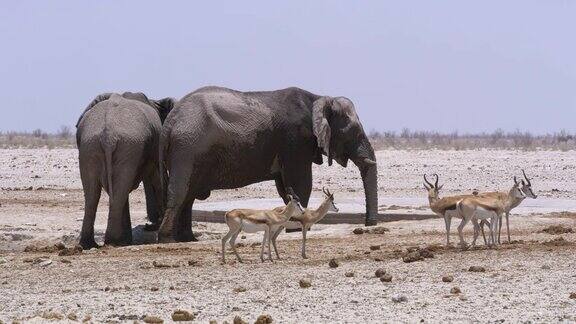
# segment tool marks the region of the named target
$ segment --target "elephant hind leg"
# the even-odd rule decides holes
[[[151,174],[144,178],[143,182],[145,191],[146,199],[146,204],[147,214],[148,220],[152,223],[146,225],[145,229],[153,231],[158,229],[162,214],[163,207],[162,204],[163,195],[161,186],[161,182],[157,172],[152,172]]]
[[[186,200],[182,207],[178,217],[176,229],[176,240],[180,242],[193,242],[198,241],[193,234],[192,225],[192,208],[194,200],[193,196],[186,199]]]
[[[81,171],[82,182],[84,191],[85,204],[84,211],[84,215],[80,237],[80,244],[83,249],[90,249],[98,246],[94,238],[94,226],[98,204],[101,194],[102,188],[97,176],[92,176]]]
[[[122,168],[115,168],[113,176],[113,191],[109,205],[108,223],[105,235],[105,244],[116,245],[120,246],[124,245],[128,245],[132,243],[131,226],[128,203],[129,194],[134,185],[138,171],[136,167],[130,166]]]

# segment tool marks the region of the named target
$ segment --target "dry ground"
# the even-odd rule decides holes
[[[0,320],[44,321],[73,313],[80,321],[89,315],[96,322],[141,320],[148,314],[168,320],[175,309],[192,311],[200,323],[212,320],[231,322],[236,315],[251,323],[261,314],[269,314],[276,322],[435,322],[444,321],[465,322],[576,321],[576,300],[569,297],[576,289],[576,233],[553,235],[539,232],[548,226],[561,224],[576,230],[576,214],[569,203],[566,213],[528,213],[511,217],[514,244],[505,244],[495,249],[482,248],[465,251],[444,247],[443,221],[438,219],[381,223],[391,231],[381,234],[352,235],[353,225],[317,225],[311,233],[308,248],[309,260],[301,260],[299,233],[283,234],[279,239],[282,261],[261,263],[258,258],[258,235],[247,235],[239,249],[246,262],[240,265],[229,253],[227,265],[220,264],[220,238],[225,228],[220,224],[194,224],[202,242],[170,245],[141,245],[122,248],[104,248],[67,256],[58,256],[59,252],[22,252],[26,246],[48,247],[60,242],[72,247],[77,239],[83,213],[83,202],[75,150],[1,150],[0,158]],[[533,183],[542,200],[557,199],[573,202],[576,185],[576,155],[571,152],[453,151],[378,151],[380,197],[422,197],[421,173],[439,172],[447,194],[481,190],[508,189],[512,172],[523,166],[534,178]],[[320,197],[320,187],[325,186],[346,197],[362,197],[362,184],[356,169],[320,166],[314,168],[315,179],[313,196]],[[245,198],[275,197],[272,183],[261,183],[237,190],[214,192],[208,201],[232,201]],[[405,264],[401,256],[412,246],[431,247],[436,257]],[[133,227],[145,223],[143,191],[137,190],[131,197]],[[106,224],[106,199],[104,194],[95,226],[100,240]],[[384,268],[393,276],[392,283],[381,283],[373,273],[379,268]],[[305,277],[311,279],[311,288],[300,288],[298,282]],[[486,272],[468,272],[471,265],[485,266]],[[331,258],[338,259],[340,267],[332,269],[327,265]],[[455,280],[449,284],[441,281],[443,275],[452,275]],[[407,301],[396,303],[392,298],[405,295]],[[450,294],[456,285],[463,293]],[[353,277],[344,276],[349,271],[355,272]],[[380,250],[371,250],[369,246],[379,246]]]

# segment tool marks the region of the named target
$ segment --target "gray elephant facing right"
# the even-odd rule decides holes
[[[160,100],[150,100],[144,94],[127,92],[121,95],[108,93],[97,96],[88,106],[79,119],[77,126],[77,144],[79,152],[79,165],[85,200],[85,211],[80,238],[80,244],[85,250],[97,246],[94,237],[94,223],[102,188],[109,194],[109,211],[107,228],[105,234],[105,244],[118,245],[127,245],[132,243],[132,231],[129,211],[128,196],[143,180],[145,189],[148,219],[154,224],[158,223],[163,212],[163,193],[158,161],[158,143],[163,121],[175,103],[170,97]]]

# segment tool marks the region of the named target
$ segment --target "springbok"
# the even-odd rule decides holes
[[[424,185],[428,192],[428,198],[430,207],[433,212],[440,216],[444,218],[445,222],[446,230],[446,244],[449,245],[450,243],[450,234],[451,218],[458,216],[456,212],[456,204],[465,197],[469,197],[471,195],[462,195],[439,198],[439,192],[444,185],[438,186],[439,178],[437,174],[433,174],[436,177],[435,184],[430,183],[424,174]]]
[[[222,239],[222,262],[225,263],[225,245],[228,240],[239,262],[243,262],[235,248],[235,241],[240,232],[253,233],[264,231],[263,241],[262,242],[260,256],[261,261],[264,262],[264,246],[267,245],[268,249],[268,259],[272,261],[270,246],[270,238],[273,228],[284,224],[292,217],[301,215],[303,211],[297,196],[288,194],[289,203],[280,212],[278,209],[268,210],[238,209],[231,210],[225,214],[225,221],[229,228],[228,232]]]
[[[279,227],[275,231],[272,237],[272,242],[277,258],[280,259],[276,244],[276,240],[278,236],[284,228],[291,229],[302,229],[302,235],[303,239],[302,244],[301,254],[304,259],[307,259],[306,252],[306,235],[311,226],[324,218],[329,211],[338,212],[338,208],[334,205],[334,194],[329,192],[329,190],[323,188],[323,192],[326,196],[324,200],[316,210],[311,210],[306,208],[302,214],[293,216],[291,220],[282,225],[275,227]],[[287,207],[280,207],[276,209],[282,209]]]
[[[537,195],[533,193],[531,181],[526,175],[525,171],[522,168],[521,172],[522,171],[524,178],[521,182],[522,185],[520,189],[523,194],[522,196],[516,195],[509,197],[510,193],[500,192],[492,192],[482,193],[477,196],[482,197],[495,199],[499,199],[503,201],[508,201],[511,197],[512,199],[506,207],[505,212],[507,232],[508,239],[508,243],[512,242],[511,241],[509,226],[509,219],[510,211],[514,208],[521,204],[523,200],[527,197],[534,199],[536,199]],[[501,234],[502,222],[502,218],[499,218],[498,233],[498,238],[497,236],[498,243],[501,243],[500,238]],[[486,221],[481,221],[481,224],[480,224],[485,244],[486,242],[484,231],[484,225],[487,225]],[[516,187],[520,186],[515,176],[514,179],[514,186]]]

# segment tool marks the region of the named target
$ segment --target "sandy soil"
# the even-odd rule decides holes
[[[147,314],[169,321],[173,310],[183,309],[194,313],[197,321],[233,322],[235,315],[253,323],[260,314],[268,314],[277,322],[424,322],[576,321],[576,300],[569,297],[576,289],[576,233],[554,235],[539,232],[550,225],[562,225],[576,230],[575,200],[576,154],[569,152],[459,151],[378,151],[381,210],[417,209],[422,206],[391,206],[387,199],[425,199],[420,174],[438,172],[445,184],[445,195],[480,190],[508,189],[512,175],[522,167],[531,175],[540,206],[561,200],[559,209],[542,212],[525,208],[511,218],[513,243],[491,249],[479,248],[465,251],[444,247],[444,225],[441,219],[381,223],[391,231],[381,234],[353,234],[354,225],[316,225],[309,235],[308,260],[300,259],[300,233],[283,234],[278,241],[283,260],[263,263],[258,259],[260,235],[252,234],[241,240],[239,250],[246,263],[237,263],[229,252],[226,266],[220,263],[220,238],[226,230],[222,224],[195,223],[201,242],[169,245],[138,245],[121,248],[105,248],[77,253],[65,250],[22,252],[27,247],[45,248],[61,242],[70,248],[76,243],[83,214],[83,199],[75,150],[0,150],[0,321],[20,320],[41,322],[74,314],[79,321],[88,316],[95,322],[143,320]],[[314,166],[314,198],[320,198],[322,185],[348,198],[362,198],[362,184],[357,171],[353,168]],[[215,192],[205,203],[275,197],[274,184],[266,182],[239,189]],[[145,223],[145,206],[142,190],[136,190],[131,198],[132,223],[134,227]],[[407,250],[416,247],[430,247],[435,257],[411,263],[401,260]],[[97,238],[101,241],[106,223],[106,198],[103,194],[96,224]],[[382,283],[373,273],[380,268],[386,269],[393,277],[390,283]],[[299,279],[311,279],[311,288],[299,288]],[[339,268],[330,268],[327,264],[332,257],[339,261]],[[485,267],[485,272],[468,272],[472,265]],[[446,284],[441,278],[452,274],[454,281]],[[449,292],[455,285],[461,289],[460,295]],[[353,277],[344,276],[349,271],[355,272]],[[469,227],[466,240],[472,239]],[[405,301],[395,302],[399,297],[406,297]]]

